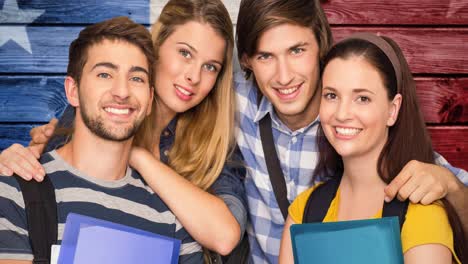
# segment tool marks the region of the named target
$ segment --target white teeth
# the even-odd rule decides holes
[[[176,87],[175,85],[176,89],[185,95],[189,96],[190,95],[192,94],[188,91],[176,85]]]
[[[338,134],[349,136],[355,135],[359,133],[362,129],[352,128],[344,128],[336,127],[335,129]]]
[[[299,88],[299,86],[297,86],[292,88],[286,89],[278,89],[279,93],[286,95],[290,94],[298,90]]]
[[[110,113],[124,115],[129,114],[130,110],[128,108],[124,109],[120,109],[108,107],[107,107],[103,109],[105,110],[105,111]]]

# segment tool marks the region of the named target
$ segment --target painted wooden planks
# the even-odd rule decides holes
[[[0,73],[65,73],[68,62],[68,52],[70,43],[78,36],[79,32],[83,27],[65,27],[27,27],[27,31],[31,44],[32,54],[25,50],[15,42],[10,40],[0,48]]]
[[[0,122],[19,122],[23,123],[38,122],[48,122],[52,117],[61,115],[67,103],[65,96],[63,85],[63,76],[0,76]]]
[[[362,31],[371,32],[387,36],[396,41],[402,50],[409,64],[413,74],[418,74],[422,73],[431,74],[459,74],[468,73],[468,55],[467,57],[468,28],[389,28],[373,27],[369,28],[353,27],[334,27],[332,30],[336,42],[353,33]]]
[[[378,1],[360,0],[324,0],[322,4],[330,24],[351,25],[438,25],[468,25],[468,2],[461,0],[427,0],[423,1],[419,0],[407,0],[403,1],[385,0]]]
[[[419,0],[396,1],[388,0],[379,1],[359,0],[323,0],[322,4],[331,25],[337,25],[439,25],[468,25],[467,19],[468,15],[468,4],[461,0],[425,0],[423,9]],[[23,1],[19,3],[19,10],[48,10],[34,21],[35,24],[89,24],[94,23],[117,16],[128,16],[138,23],[149,24],[155,21],[168,0],[127,0],[124,4],[117,0],[105,0],[97,2],[92,0],[72,1],[41,0],[43,1]],[[240,0],[223,0],[234,24],[237,20]],[[0,18],[0,23],[22,23],[22,17],[18,17],[15,21],[5,21]]]
[[[431,136],[434,150],[438,152],[454,166],[462,169],[468,170],[468,165],[467,161],[468,153],[468,126],[451,126],[449,127],[429,127],[429,132]]]
[[[380,28],[338,27],[333,29],[335,39],[339,40],[355,31],[371,31],[392,37],[403,49],[413,73],[444,74],[460,74],[468,72],[468,56],[466,56],[466,42],[468,42],[468,28]],[[29,37],[32,41],[32,55],[13,41],[8,42],[0,48],[0,73],[65,73],[68,60],[68,48],[71,41],[76,38],[82,27],[28,27]]]
[[[29,131],[36,125],[28,124],[6,124],[0,123],[0,151],[1,151],[13,144],[18,143],[23,145],[27,145],[30,140]]]
[[[417,87],[417,93],[420,105],[422,109],[425,121],[428,123],[468,123],[468,78],[431,78],[425,77],[423,78],[415,78]]]
[[[18,1],[18,9],[27,12],[31,11],[40,12],[44,12],[34,20],[33,24],[92,24],[107,19],[118,16],[127,16],[138,23],[145,24],[149,24],[150,4],[150,0],[127,0],[124,2],[117,0],[91,0],[69,1],[47,0],[42,0],[38,1]],[[24,17],[20,16],[13,17],[0,17],[0,23],[24,23]],[[0,1],[0,7],[3,6],[4,1]]]

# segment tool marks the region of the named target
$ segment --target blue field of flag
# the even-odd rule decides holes
[[[67,103],[63,88],[63,82],[68,62],[68,49],[70,44],[85,26],[117,16],[127,16],[136,22],[148,26],[157,15],[150,16],[151,12],[158,14],[167,0],[129,0],[125,1],[113,0],[83,0],[77,1],[65,0],[34,0],[30,1],[18,0],[0,0],[0,151],[14,142],[25,144],[29,141],[29,128],[49,121],[53,117],[60,116]]]

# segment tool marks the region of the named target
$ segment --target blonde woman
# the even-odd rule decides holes
[[[192,237],[203,246],[222,255],[228,255],[238,243],[246,226],[246,211],[242,185],[243,170],[240,166],[239,155],[232,154],[235,147],[234,138],[234,93],[232,86],[233,27],[226,9],[220,0],[171,0],[165,6],[158,20],[151,28],[157,59],[155,70],[155,100],[152,113],[145,121],[136,138],[136,145],[131,153],[130,163],[144,178],[152,189],[161,197]],[[37,160],[38,156],[35,152],[47,142],[57,122],[52,120],[50,124],[35,129],[31,132],[35,146],[31,149],[15,144],[0,154],[0,172],[9,176],[14,172],[23,178],[41,180],[44,174]],[[61,117],[69,120],[74,117]]]

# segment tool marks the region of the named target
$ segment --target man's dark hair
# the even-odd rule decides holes
[[[258,40],[264,32],[276,26],[284,24],[291,24],[309,28],[314,32],[319,48],[320,63],[327,53],[333,42],[331,30],[326,17],[319,0],[241,0],[236,29],[236,41],[239,61],[241,62],[244,55],[251,58],[257,51]],[[241,64],[247,78],[251,76],[252,71]]]
[[[84,66],[88,58],[88,49],[92,46],[104,40],[119,41],[125,41],[138,47],[145,55],[147,59],[149,69],[149,82],[151,86],[153,83],[153,69],[155,58],[150,32],[143,26],[134,22],[126,17],[116,17],[102,22],[91,25],[82,30],[77,38],[71,44],[69,50],[69,61],[67,71],[67,75],[71,77],[79,84]]]

